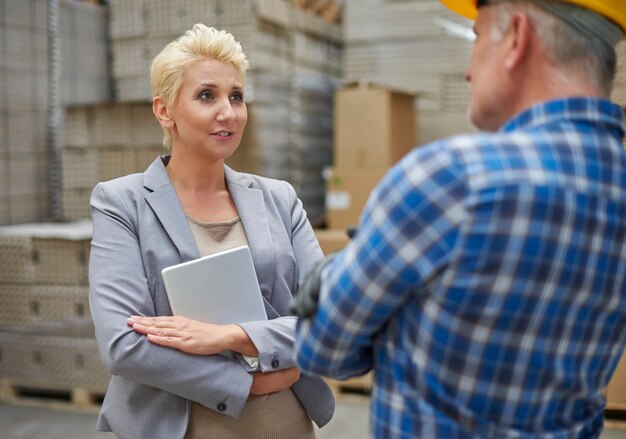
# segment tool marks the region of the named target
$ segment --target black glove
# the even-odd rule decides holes
[[[314,315],[316,311],[318,303],[321,285],[321,273],[325,266],[334,259],[337,253],[335,252],[328,255],[318,264],[308,276],[296,295],[292,300],[290,306],[290,311],[297,316],[304,318],[308,318]]]

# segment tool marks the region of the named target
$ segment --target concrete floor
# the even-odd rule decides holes
[[[9,404],[5,402],[0,402],[0,439],[114,439],[113,435],[94,431],[95,420],[97,415],[95,411],[80,411],[47,407],[34,407]],[[317,432],[318,439],[364,439],[368,437],[369,402],[368,398],[359,396],[348,396],[339,400],[334,418],[327,426]],[[626,429],[607,428],[600,439],[626,439]]]
[[[0,439],[114,439],[113,434],[96,432],[94,429],[97,416],[95,411],[75,410],[47,407],[35,407],[20,405],[14,405],[0,401]],[[322,429],[317,430],[317,439],[337,439],[342,438],[359,439],[368,437],[369,425],[369,398],[357,396],[349,396],[338,402],[336,412],[332,421]]]

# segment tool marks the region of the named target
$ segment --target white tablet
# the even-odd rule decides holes
[[[236,248],[165,268],[161,272],[171,308],[174,314],[209,323],[222,324],[262,320],[268,320],[249,247],[242,246]]]

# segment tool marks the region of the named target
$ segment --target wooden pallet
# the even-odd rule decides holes
[[[348,395],[363,396],[370,396],[373,383],[373,373],[370,372],[365,375],[358,377],[356,377],[346,380],[326,379],[327,384],[329,385],[334,394],[336,399],[342,398]]]
[[[39,407],[72,410],[77,410],[93,412],[98,412],[104,397],[103,393],[77,387],[68,389],[53,388],[55,389],[46,388],[28,383],[21,383],[2,379],[0,382],[0,400],[8,403],[33,407]]]
[[[608,403],[605,412],[606,427],[613,428],[626,429],[626,404],[620,403]]]
[[[613,429],[626,430],[626,421],[622,421],[606,420],[605,423],[605,429]]]
[[[607,410],[616,411],[621,411],[625,413],[626,415],[626,403],[617,403],[609,401],[606,408]]]

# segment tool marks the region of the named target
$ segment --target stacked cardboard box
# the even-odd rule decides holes
[[[105,392],[109,375],[100,362],[89,308],[88,295],[87,266],[89,257],[91,230],[90,221],[64,224],[28,224],[0,227],[0,334],[0,373],[3,389],[10,386],[71,391],[78,388],[100,394]]]
[[[621,361],[618,365],[610,382],[606,392],[607,402],[607,408],[613,410],[618,410],[626,412],[626,355],[623,355]]]
[[[356,83],[337,90],[335,101],[334,166],[331,170],[327,183],[327,218],[329,229],[345,229],[357,225],[360,214],[371,191],[391,166],[398,161],[415,146],[415,96],[408,93],[369,83]]]
[[[415,146],[416,131],[415,124],[415,98],[413,94],[366,82],[345,85],[336,91],[334,109],[335,118],[333,166],[327,174],[326,210],[327,230],[320,229],[315,232],[325,253],[341,248],[348,241],[347,230],[358,225],[359,218],[371,192],[388,170]]]
[[[472,23],[450,12],[440,4],[439,0],[409,0],[396,2],[385,0],[346,0],[344,13],[345,33],[344,64],[344,81],[365,80],[413,91],[419,94],[416,116],[420,144],[455,134],[474,130],[467,119],[467,108],[470,94],[464,76],[472,46]]]

